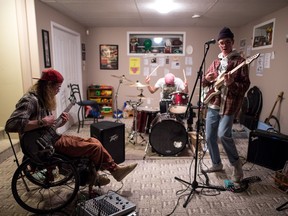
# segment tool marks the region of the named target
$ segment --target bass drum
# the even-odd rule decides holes
[[[184,149],[186,145],[188,140],[188,136],[186,132],[186,130],[184,126],[180,121],[166,113],[159,115],[155,118],[151,124],[151,131],[149,137],[149,141],[154,150],[161,155],[168,156],[175,155],[179,153]]]

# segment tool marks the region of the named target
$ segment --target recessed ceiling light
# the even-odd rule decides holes
[[[177,4],[174,3],[173,0],[158,0],[153,4],[150,6],[157,11],[157,12],[165,14],[171,12],[171,11],[176,9],[177,8]]]

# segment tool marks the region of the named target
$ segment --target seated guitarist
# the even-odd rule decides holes
[[[233,171],[232,180],[237,183],[239,183],[243,177],[242,164],[237,151],[232,135],[232,129],[234,118],[239,110],[246,91],[247,91],[250,85],[249,72],[247,64],[240,68],[232,74],[227,73],[246,60],[235,50],[233,50],[234,39],[234,35],[229,28],[225,27],[220,31],[218,38],[218,45],[221,51],[217,59],[214,60],[203,77],[202,84],[203,82],[203,87],[215,89],[213,85],[220,77],[224,78],[223,86],[217,88],[218,94],[216,94],[206,103],[208,107],[206,119],[206,136],[207,144],[212,163],[211,167],[203,171],[210,172],[222,171],[223,167],[220,156],[217,140],[220,140],[228,157],[230,163],[233,167]]]
[[[8,132],[18,132],[20,135],[20,139],[26,133],[31,133],[31,130],[38,129],[48,130],[48,128],[60,127],[67,123],[69,117],[68,113],[64,112],[61,114],[60,123],[59,125],[55,126],[56,120],[52,113],[56,108],[56,101],[55,97],[59,90],[64,80],[61,74],[57,71],[53,69],[48,69],[43,71],[41,77],[31,88],[18,102],[15,110],[7,121],[4,129]],[[75,136],[65,135],[58,135],[58,139],[53,145],[56,151],[56,152],[73,157],[87,157],[93,162],[97,170],[108,170],[117,181],[120,181],[124,178],[135,168],[137,164],[133,164],[124,166],[120,166],[116,164],[110,154],[96,138],[87,138],[87,139]],[[99,186],[109,184],[110,179],[105,176],[98,174],[95,184]],[[37,145],[39,143],[28,143]]]

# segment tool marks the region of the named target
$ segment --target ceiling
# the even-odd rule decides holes
[[[175,4],[175,11],[165,14],[161,14],[155,11],[151,5],[156,0],[40,0],[44,3],[88,28],[97,27],[220,27],[224,26],[235,27],[239,27],[282,8],[288,6],[288,0],[174,0]],[[201,15],[201,17],[192,19],[195,14]],[[163,0],[164,4],[168,0]]]

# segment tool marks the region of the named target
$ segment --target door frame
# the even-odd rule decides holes
[[[52,60],[52,64],[56,70],[58,70],[63,73],[64,81],[60,90],[56,97],[57,103],[56,114],[58,117],[61,113],[68,105],[70,103],[68,99],[70,95],[70,88],[67,86],[71,83],[78,83],[81,90],[83,85],[82,81],[81,50],[81,40],[80,33],[74,31],[66,27],[52,21],[51,22],[51,43],[52,45],[51,50]],[[67,74],[66,68],[71,68],[71,65],[56,65],[55,52],[58,51],[56,46],[55,39],[56,35],[55,33],[56,29],[73,36],[75,36],[77,41],[76,48],[76,58],[77,60],[72,63],[76,64],[76,69],[71,72],[76,72],[72,75],[70,70]],[[69,121],[66,125],[58,129],[58,132],[62,133],[71,127],[75,123],[78,121],[77,116],[78,106],[76,105],[69,112],[70,116]],[[64,53],[68,55],[72,53]]]

